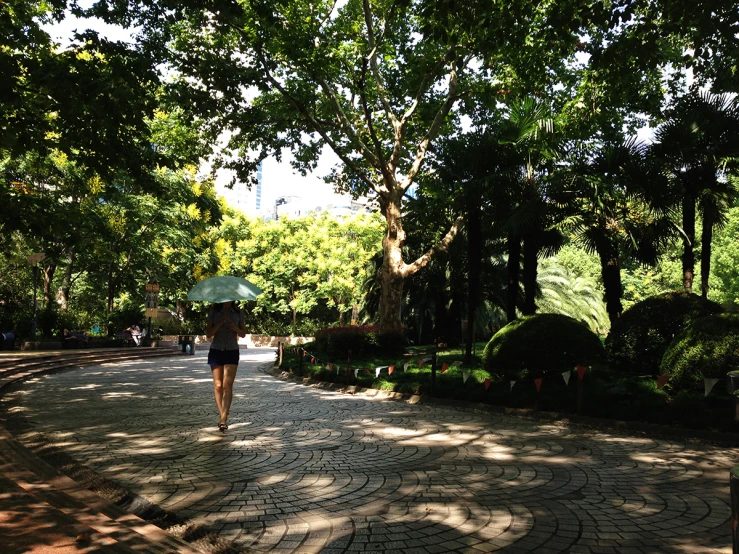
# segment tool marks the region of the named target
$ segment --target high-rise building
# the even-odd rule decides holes
[[[263,162],[260,162],[257,169],[257,181],[255,195],[255,206],[257,213],[261,213],[262,195],[262,174]]]

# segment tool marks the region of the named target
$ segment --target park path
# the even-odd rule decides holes
[[[15,414],[21,414],[58,446],[89,467],[156,504],[194,522],[207,525],[243,547],[260,552],[381,552],[385,553],[500,552],[686,553],[731,551],[728,470],[739,458],[739,450],[593,431],[471,411],[382,400],[337,393],[279,380],[264,372],[275,358],[272,349],[244,350],[235,389],[230,430],[219,433],[210,374],[204,353],[164,360],[123,362],[40,377],[6,396]]]

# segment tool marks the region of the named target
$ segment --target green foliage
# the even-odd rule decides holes
[[[677,389],[694,389],[703,387],[703,378],[724,378],[728,372],[739,368],[739,314],[717,314],[694,320],[673,340],[664,354],[660,367],[661,374],[670,376],[670,385]]]
[[[295,317],[296,325],[286,334],[298,334],[298,317],[329,316],[321,326],[342,319],[362,297],[361,284],[367,278],[368,262],[381,249],[382,225],[379,214],[361,215],[340,219],[324,214],[266,222],[234,214],[224,220],[223,225],[212,233],[211,240],[214,244],[216,272],[243,275],[264,290],[264,294],[257,299],[253,314],[262,317],[290,315]],[[304,331],[310,330],[302,325]]]
[[[716,278],[716,282],[711,281],[711,287],[709,294],[715,294],[715,299],[728,309],[739,310],[739,207],[734,207],[726,213],[726,225],[714,234],[712,257],[713,272],[711,276]]]
[[[548,371],[572,369],[575,365],[588,365],[603,362],[605,355],[600,339],[583,323],[564,315],[554,314],[537,314],[518,319],[508,324],[493,337],[486,347],[482,357],[483,367],[489,371],[513,377],[536,376]]]
[[[540,313],[558,313],[586,323],[593,332],[600,336],[605,336],[610,326],[609,321],[602,298],[602,291],[593,279],[586,277],[576,277],[566,269],[557,263],[557,258],[552,258],[541,261],[538,279],[541,295],[537,300]]]
[[[339,357],[343,360],[351,350],[352,356],[359,356],[375,354],[396,355],[404,351],[406,342],[402,332],[394,330],[384,330],[375,326],[344,326],[342,327],[330,327],[317,332],[315,338],[315,344],[319,352]]]
[[[667,293],[657,296],[648,298],[633,305],[614,323],[605,342],[608,358],[612,368],[620,371],[653,374],[657,372],[664,354],[673,338],[689,324],[696,319],[721,312],[722,308],[717,304],[692,294],[678,293]]]

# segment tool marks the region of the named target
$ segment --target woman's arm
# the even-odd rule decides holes
[[[227,314],[217,322],[213,322],[209,318],[208,324],[206,330],[206,338],[212,338],[215,334],[223,325],[228,319]]]
[[[228,325],[229,329],[233,331],[241,338],[245,337],[246,333],[245,324],[244,326],[243,320],[240,320],[238,326],[233,323],[233,322],[229,320]]]

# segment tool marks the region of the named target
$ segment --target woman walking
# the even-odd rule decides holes
[[[239,361],[239,351],[238,338],[246,336],[243,314],[233,302],[224,302],[212,306],[208,314],[206,336],[212,340],[208,356],[208,364],[211,365],[214,384],[214,394],[220,417],[218,426],[219,430],[224,431],[229,428],[227,422],[232,399],[233,386]]]

